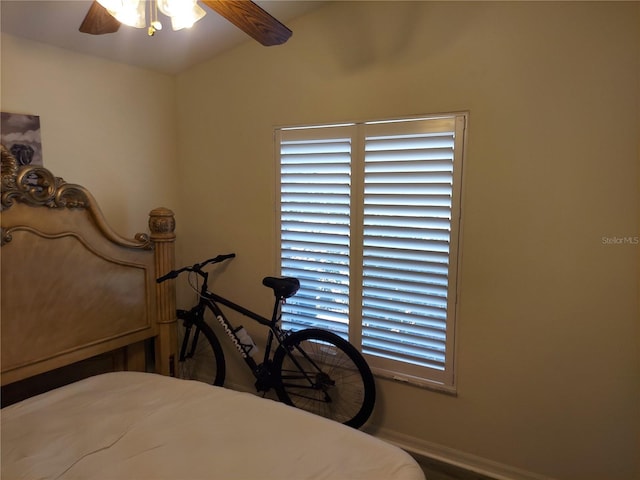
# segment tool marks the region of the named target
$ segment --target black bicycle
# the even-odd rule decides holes
[[[374,377],[364,358],[353,345],[336,334],[325,330],[312,328],[295,331],[281,329],[282,304],[297,292],[300,285],[298,279],[290,277],[264,277],[263,284],[273,290],[275,299],[272,317],[268,319],[210,291],[208,287],[208,274],[203,267],[233,258],[235,253],[217,256],[201,263],[174,270],[157,279],[158,283],[175,278],[183,272],[190,272],[190,283],[199,296],[199,302],[189,310],[177,310],[177,318],[182,321],[178,336],[179,353],[176,376],[222,386],[225,379],[225,359],[221,345],[210,324],[218,323],[256,377],[255,386],[257,391],[266,393],[273,387],[279,399],[285,403],[357,428],[363,425],[371,415],[375,401]],[[263,360],[258,362],[258,349],[243,327],[233,327],[218,304],[223,305],[269,328]],[[192,273],[203,280],[200,287],[193,280]],[[213,313],[213,318],[208,318],[207,311]]]

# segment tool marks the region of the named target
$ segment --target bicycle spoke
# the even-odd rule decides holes
[[[287,348],[278,349],[274,363],[279,374],[278,395],[284,401],[302,409],[354,426],[360,426],[370,415],[375,397],[375,389],[370,371],[361,357],[353,347],[336,335],[317,329],[310,329],[292,334],[286,343]]]
[[[304,395],[300,393],[292,393],[291,395],[298,398],[301,398],[312,401],[312,402],[331,403],[331,397],[329,397],[326,393],[324,399],[321,399]]]

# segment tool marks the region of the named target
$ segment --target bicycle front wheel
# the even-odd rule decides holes
[[[355,428],[362,426],[372,413],[375,401],[375,387],[374,378],[363,356],[351,344],[332,332],[319,329],[306,329],[290,334],[276,351],[273,360],[273,370],[276,377],[276,391],[280,400],[288,404],[331,419]]]
[[[217,338],[208,324],[203,321],[194,323],[190,329],[182,325],[178,325],[178,359],[176,367],[176,376],[183,379],[196,380],[213,385],[222,386],[225,378],[226,368],[223,350]]]

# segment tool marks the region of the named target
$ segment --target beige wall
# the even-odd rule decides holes
[[[273,127],[281,125],[354,120],[459,110],[472,112],[465,170],[463,234],[457,355],[458,397],[379,380],[379,398],[373,420],[377,428],[424,449],[517,478],[553,478],[564,480],[630,480],[638,478],[640,371],[638,317],[638,245],[603,245],[602,237],[639,236],[640,18],[639,3],[521,3],[339,2],[290,23],[295,34],[285,46],[265,48],[251,42],[175,78],[2,36],[2,110],[41,115],[45,164],[57,174],[91,188],[117,230],[128,235],[140,230],[149,209],[162,204],[176,210],[180,237],[178,263],[190,262],[221,252],[238,252],[219,284],[220,290],[266,314],[271,297],[259,280],[275,271]],[[231,356],[229,380],[251,389],[251,380]]]
[[[173,77],[51,47],[3,34],[1,46],[1,111],[40,116],[44,165],[66,181],[83,185],[91,190],[113,227],[127,237],[146,230],[148,212],[155,207],[176,205],[177,201],[174,179],[176,170],[175,81]]]
[[[325,7],[290,24],[295,34],[285,46],[266,50],[253,42],[178,76],[182,222],[190,251],[182,256],[189,262],[221,252],[238,252],[219,288],[264,312],[271,298],[259,279],[274,271],[275,173],[272,138],[274,126],[378,118],[457,110],[470,110],[469,142],[465,170],[463,241],[457,352],[458,398],[382,380],[374,421],[384,429],[413,437],[417,444],[480,457],[535,474],[563,479],[589,480],[638,478],[638,307],[638,245],[604,246],[602,236],[639,236],[638,153],[639,3],[608,4],[594,3],[500,3],[342,2]],[[229,379],[243,378],[248,389],[252,383],[232,366]]]

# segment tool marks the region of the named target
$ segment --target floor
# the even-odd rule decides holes
[[[494,480],[489,477],[441,462],[430,459],[420,458],[419,462],[425,473],[426,480]]]

